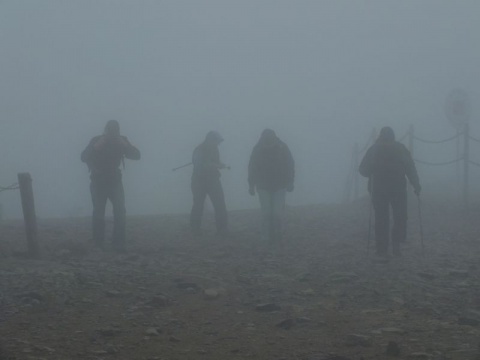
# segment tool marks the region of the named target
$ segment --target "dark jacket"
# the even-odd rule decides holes
[[[119,168],[122,162],[124,157],[134,160],[139,160],[141,156],[140,151],[130,143],[126,137],[122,136],[121,137],[127,144],[127,146],[119,143],[117,138],[110,138],[106,137],[105,143],[98,149],[95,149],[95,145],[104,135],[93,137],[81,155],[81,160],[87,164],[90,171],[92,180],[100,178],[107,179],[111,179],[119,177],[122,174]]]
[[[291,153],[287,145],[277,138],[274,144],[270,146],[265,146],[262,141],[258,142],[253,149],[250,159],[248,169],[248,181],[251,188],[255,186],[258,189],[272,191],[283,189],[293,188],[295,172],[294,171],[294,161]]]
[[[420,189],[419,179],[415,165],[411,155],[407,148],[402,144],[396,141],[390,141],[386,142],[378,141],[368,149],[359,167],[360,175],[370,178],[369,188],[373,193],[397,191],[406,191],[406,177],[415,189]]]
[[[194,151],[192,157],[193,169],[193,173],[192,178],[206,180],[214,178],[220,178],[221,175],[219,169],[221,163],[220,158],[219,150],[217,145],[213,145],[207,142],[203,142],[203,143],[197,146]]]

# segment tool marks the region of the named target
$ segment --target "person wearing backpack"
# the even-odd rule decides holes
[[[107,200],[112,202],[114,222],[112,240],[112,245],[114,250],[120,252],[126,252],[125,236],[126,220],[125,198],[120,166],[124,162],[124,158],[135,160],[139,160],[141,156],[140,151],[128,141],[128,139],[120,134],[120,126],[117,120],[109,120],[105,127],[104,133],[91,139],[91,140],[81,155],[81,160],[88,165],[91,180],[90,189],[93,206],[92,225],[93,244],[104,250],[105,226],[105,212]]]
[[[191,188],[193,196],[193,204],[190,216],[190,223],[192,234],[198,236],[202,234],[201,227],[205,199],[208,194],[214,209],[217,235],[222,237],[228,235],[228,218],[223,188],[220,179],[221,175],[220,170],[228,167],[220,161],[219,145],[224,141],[222,137],[217,131],[210,131],[206,136],[204,141],[199,145],[195,149],[192,156],[193,171],[191,181]]]

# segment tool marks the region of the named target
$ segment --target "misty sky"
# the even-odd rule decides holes
[[[391,124],[400,136],[413,123],[419,136],[435,139],[454,133],[444,115],[444,99],[453,88],[463,88],[469,93],[472,103],[472,133],[480,138],[479,113],[476,101],[480,96],[480,2],[476,0],[447,1],[435,0],[372,1],[196,0],[183,1],[59,0],[0,0],[0,186],[14,184],[18,172],[29,171],[33,177],[38,217],[88,215],[91,210],[88,170],[80,161],[80,154],[91,138],[101,133],[107,119],[119,119],[123,134],[143,152],[141,162],[127,161],[124,173],[128,213],[133,214],[179,212],[189,212],[191,205],[190,180],[191,168],[172,173],[172,168],[190,161],[192,151],[210,129],[218,130],[226,140],[221,146],[222,160],[233,167],[222,176],[228,208],[232,209],[258,207],[257,200],[248,196],[247,163],[253,146],[264,128],[271,127],[290,147],[296,162],[297,177],[294,191],[286,202],[293,204],[341,201],[353,142],[364,143],[373,128]],[[0,196],[6,217],[17,217],[21,213],[18,193],[2,192]],[[433,183],[440,172],[417,166],[425,184]],[[418,146],[418,156],[436,160],[432,149]],[[480,171],[472,170],[472,183],[478,182]],[[442,157],[454,158],[451,145]],[[451,168],[440,171],[442,175],[455,170]]]

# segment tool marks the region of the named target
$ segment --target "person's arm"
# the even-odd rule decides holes
[[[81,156],[81,161],[88,164],[91,162],[94,156],[95,150],[94,146],[98,140],[98,137],[94,137],[89,143],[86,148],[82,151]]]
[[[367,151],[363,158],[361,162],[358,170],[361,175],[365,177],[369,178],[372,176],[374,168],[374,158],[373,160],[374,155],[374,151],[373,147],[370,147]]]
[[[122,136],[121,138],[120,136],[120,141],[122,145],[125,157],[128,159],[134,160],[138,160],[141,158],[141,154],[139,150],[129,142],[127,138]]]

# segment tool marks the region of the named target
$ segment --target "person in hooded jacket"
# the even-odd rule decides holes
[[[253,197],[257,191],[260,203],[265,234],[270,243],[274,243],[279,242],[281,238],[282,220],[285,207],[286,192],[292,192],[294,188],[294,179],[295,175],[294,166],[294,160],[290,151],[287,145],[277,137],[274,131],[270,129],[264,129],[258,142],[254,147],[250,159],[248,167],[248,174],[249,192]]]
[[[91,182],[90,187],[93,206],[92,227],[94,245],[104,249],[105,225],[105,212],[107,200],[111,201],[113,209],[114,224],[113,229],[112,243],[114,250],[121,252],[125,252],[125,235],[126,219],[125,198],[121,171],[119,168],[125,158],[135,160],[139,160],[141,156],[139,150],[129,142],[126,137],[120,135],[120,126],[117,120],[111,120],[107,122],[103,135],[93,137],[81,155],[81,160],[87,164],[90,171]]]
[[[203,214],[205,199],[208,194],[214,208],[217,235],[224,236],[228,234],[228,218],[223,189],[220,179],[221,175],[220,170],[228,167],[220,161],[219,145],[224,141],[222,137],[217,131],[210,131],[206,136],[204,141],[199,145],[195,149],[192,156],[193,170],[191,182],[191,186],[193,197],[193,204],[190,216],[190,224],[193,235],[201,235],[201,225]]]
[[[376,254],[381,257],[387,257],[389,253],[390,233],[390,206],[392,210],[393,222],[391,233],[392,252],[394,256],[401,256],[400,244],[406,240],[407,220],[407,178],[413,187],[415,194],[419,196],[421,189],[420,182],[413,158],[407,148],[399,142],[395,141],[395,135],[393,129],[389,127],[383,127],[380,132],[377,141],[367,151],[359,166],[359,171],[362,176],[370,178],[368,184],[375,215],[375,232]]]

